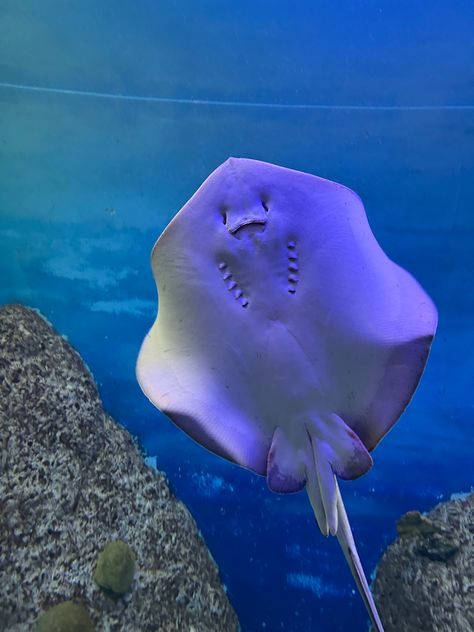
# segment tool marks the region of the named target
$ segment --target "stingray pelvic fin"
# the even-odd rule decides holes
[[[289,440],[282,428],[277,427],[274,432],[267,459],[267,482],[269,489],[277,493],[290,493],[299,491],[304,488],[306,480],[304,461],[300,451]]]

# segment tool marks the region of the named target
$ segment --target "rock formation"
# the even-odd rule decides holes
[[[403,515],[397,526],[399,537],[390,545],[380,561],[373,586],[375,597],[386,632],[470,632],[474,630],[474,493],[465,497],[442,503],[425,516],[416,511]]]
[[[43,611],[69,599],[86,609],[96,631],[157,632],[236,632],[239,623],[220,582],[217,568],[188,510],[170,491],[164,475],[148,467],[129,433],[104,412],[93,379],[78,354],[35,311],[16,305],[0,307],[0,631],[28,632]],[[128,544],[137,558],[131,591],[122,597],[113,599],[95,583],[93,578],[99,553],[107,543],[118,539]]]

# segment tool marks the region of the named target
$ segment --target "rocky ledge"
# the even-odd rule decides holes
[[[474,493],[464,497],[441,503],[425,516],[414,510],[404,515],[397,524],[398,538],[387,550],[380,561],[373,586],[374,594],[386,632],[469,632],[474,630]]]
[[[239,623],[220,582],[217,568],[188,510],[170,491],[164,475],[146,466],[138,448],[129,433],[104,412],[92,377],[79,356],[36,312],[18,305],[0,307],[0,631],[21,632],[44,628],[45,622],[71,614],[77,619],[66,629],[103,631],[152,632],[236,632]],[[114,595],[93,581],[99,555],[107,543],[116,541],[124,542],[130,548],[128,573],[134,577],[126,595]]]

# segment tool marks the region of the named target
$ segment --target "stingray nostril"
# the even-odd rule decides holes
[[[269,211],[269,209],[268,204],[266,200],[262,199],[261,202],[262,206],[264,209],[267,214]]]

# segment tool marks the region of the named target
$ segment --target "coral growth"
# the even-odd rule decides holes
[[[50,608],[40,616],[34,628],[34,632],[93,632],[94,628],[91,620],[86,610],[80,605],[76,604],[71,601],[66,601]]]
[[[96,568],[94,575],[94,581],[111,596],[120,596],[130,591],[132,585],[135,568],[135,556],[129,545],[120,540],[107,543],[99,555]]]

